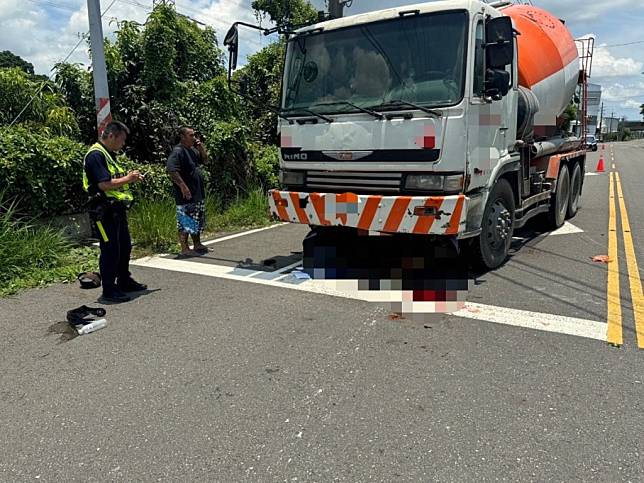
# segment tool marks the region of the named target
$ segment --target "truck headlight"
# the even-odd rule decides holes
[[[409,175],[406,179],[405,187],[411,190],[434,191],[442,191],[443,187],[444,177],[439,175]]]
[[[305,173],[301,171],[292,171],[282,170],[279,175],[280,184],[288,186],[291,185],[293,186],[298,185],[304,185]]]
[[[439,191],[448,193],[461,192],[463,185],[464,175],[447,175],[449,176],[430,174],[424,174],[420,175],[411,175],[407,176],[405,185],[406,189],[422,191]]]
[[[447,192],[459,192],[463,189],[464,181],[464,175],[451,175],[444,177],[444,185],[443,189]]]

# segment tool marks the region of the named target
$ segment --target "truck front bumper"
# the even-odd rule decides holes
[[[469,198],[462,194],[447,196],[397,196],[359,195],[352,193],[313,193],[273,190],[268,193],[271,213],[281,221],[321,226],[341,226],[352,227],[360,230],[387,233],[395,233],[445,235],[458,236],[466,230],[467,211]]]

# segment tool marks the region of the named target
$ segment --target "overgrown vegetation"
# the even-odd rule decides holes
[[[135,251],[138,255],[146,255],[157,252],[177,252],[179,248],[177,236],[174,199],[166,198],[161,200],[145,200],[134,207],[130,215],[130,227],[133,238],[136,242]],[[206,212],[207,222],[206,237],[215,233],[265,226],[269,223],[268,212],[268,205],[265,193],[262,189],[255,189],[224,206],[218,198],[211,196],[206,198]]]
[[[245,79],[252,84],[255,103],[245,102],[228,89],[223,51],[212,28],[203,28],[177,13],[172,5],[158,4],[144,24],[126,21],[120,22],[114,39],[104,41],[113,118],[124,122],[133,130],[120,161],[129,169],[140,169],[146,176],[146,182],[133,186],[137,203],[131,214],[132,232],[137,251],[174,250],[176,233],[170,180],[165,172],[166,157],[176,140],[172,137],[180,125],[191,125],[201,133],[211,158],[203,170],[207,180],[209,232],[224,231],[269,223],[265,189],[278,186],[278,158],[276,117],[262,106],[278,104],[285,42],[280,39],[248,58],[246,64],[236,74],[236,80]],[[53,80],[34,74],[33,66],[13,53],[0,51],[0,191],[12,206],[1,210],[3,232],[0,251],[0,294],[10,293],[20,288],[73,277],[83,268],[96,265],[96,252],[74,248],[57,231],[25,221],[82,211],[86,196],[82,189],[82,160],[88,146],[97,139],[92,74],[79,65],[61,63],[54,66]],[[316,10],[305,0],[257,0],[252,3],[259,19],[294,25],[316,21]]]
[[[38,286],[49,283],[74,279],[79,272],[94,269],[97,264],[96,253],[88,248],[73,247],[61,232],[46,226],[40,226],[27,219],[20,217],[16,212],[16,205],[7,201],[2,192],[0,192],[0,261],[0,297],[14,293],[20,289]]]

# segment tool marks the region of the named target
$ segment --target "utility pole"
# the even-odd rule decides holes
[[[100,136],[108,123],[112,120],[111,116],[109,92],[104,51],[104,42],[100,6],[100,0],[87,0],[88,12],[90,31],[90,40],[95,99],[97,118],[97,129]]]
[[[348,3],[350,7],[353,0],[328,0],[329,4],[329,15],[331,19],[338,18],[343,18],[343,9]]]
[[[601,106],[600,116],[599,125],[599,137],[602,138],[602,125],[603,119],[604,105],[602,101]]]

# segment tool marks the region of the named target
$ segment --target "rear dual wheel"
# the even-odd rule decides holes
[[[570,176],[570,195],[567,210],[566,218],[571,218],[575,216],[579,208],[583,175],[580,163],[575,163],[572,169],[572,173]]]
[[[557,178],[555,191],[550,200],[550,207],[547,216],[547,224],[549,229],[555,229],[561,227],[564,223],[567,215],[570,202],[571,194],[570,174],[567,166],[563,164],[560,169],[558,178]]]

